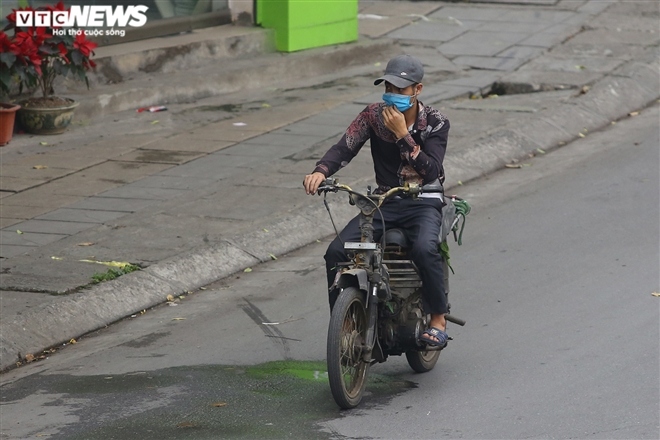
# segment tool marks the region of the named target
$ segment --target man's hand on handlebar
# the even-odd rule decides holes
[[[316,194],[319,187],[326,179],[325,175],[319,172],[314,172],[305,176],[303,184],[305,190],[308,195],[312,195]]]

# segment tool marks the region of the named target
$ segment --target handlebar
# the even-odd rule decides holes
[[[379,200],[379,204],[380,204],[389,198],[400,193],[403,193],[414,197],[424,193],[434,193],[443,192],[443,187],[439,182],[435,182],[422,186],[415,183],[407,183],[403,186],[395,187],[380,195],[369,195],[361,194],[351,189],[349,186],[337,183],[337,179],[331,178],[327,178],[319,187],[317,191],[319,195],[324,192],[332,192],[345,191],[360,196]]]

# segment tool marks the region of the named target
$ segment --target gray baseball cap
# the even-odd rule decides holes
[[[424,73],[424,72],[422,63],[417,59],[409,55],[400,55],[391,59],[387,64],[384,75],[374,81],[374,85],[380,85],[384,80],[399,88],[404,88],[416,83],[421,83]]]

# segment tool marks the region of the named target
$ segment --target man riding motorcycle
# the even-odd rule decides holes
[[[409,55],[401,55],[389,60],[383,76],[375,80],[374,85],[385,84],[384,101],[367,106],[350,125],[338,143],[331,147],[317,164],[313,172],[305,176],[303,184],[307,194],[314,195],[323,181],[348,164],[357,154],[366,141],[370,140],[376,180],[378,187],[374,192],[379,195],[392,188],[408,183],[426,184],[444,181],[443,161],[445,154],[450,123],[446,116],[430,106],[425,106],[418,98],[422,91],[423,66],[419,60]],[[387,228],[399,228],[404,230],[411,243],[410,255],[418,270],[423,284],[422,297],[425,311],[431,315],[429,326],[418,338],[430,346],[445,348],[448,339],[445,316],[448,311],[447,297],[444,290],[442,258],[438,251],[438,240],[442,219],[443,195],[439,193],[421,194],[417,199],[397,197],[385,203],[374,217],[374,238],[378,241],[382,234],[381,212]],[[331,310],[339,294],[335,284],[338,264],[349,260],[341,243],[360,241],[359,218],[355,216],[329,246],[325,256]]]

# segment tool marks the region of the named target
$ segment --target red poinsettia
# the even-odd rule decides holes
[[[54,7],[50,5],[35,9],[29,7],[13,10],[7,17],[8,24],[5,30],[14,32],[11,36],[3,31],[0,35],[0,67],[6,67],[0,75],[2,90],[6,92],[10,89],[12,79],[17,79],[21,86],[31,87],[38,86],[44,97],[54,94],[53,85],[55,78],[59,75],[71,75],[89,84],[86,73],[89,69],[94,68],[96,64],[89,58],[94,54],[93,50],[97,47],[96,43],[89,41],[83,33],[78,34],[72,29],[59,29],[55,26],[51,27],[19,27],[16,20],[18,11],[69,11],[60,0]]]

